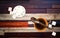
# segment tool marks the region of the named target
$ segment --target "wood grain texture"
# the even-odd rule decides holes
[[[60,0],[29,0],[24,2],[24,1],[23,2],[18,0],[18,1],[14,0],[12,2],[11,0],[8,1],[4,1],[4,0],[3,1],[0,1],[0,14],[9,14],[9,13],[7,9],[8,9],[8,7],[13,7],[14,8],[16,5],[23,5],[26,9],[27,10],[27,13],[31,12],[31,13],[51,13],[52,12],[46,9],[51,9],[55,11],[53,12],[52,13],[57,13],[58,12],[58,13],[60,13],[60,11],[59,12],[57,8],[60,8],[59,5],[60,5]],[[53,8],[56,8],[56,9],[53,9]],[[37,9],[39,9],[37,10]],[[29,10],[28,10],[29,9]],[[42,9],[43,9],[43,10]],[[39,10],[40,10],[40,11]],[[42,10],[42,11],[41,10]],[[48,12],[47,12],[48,11]],[[57,12],[56,11],[57,11]]]
[[[22,37],[29,38],[57,38],[58,37],[59,38],[60,36],[59,37],[60,32],[57,32],[57,36],[55,36],[55,37],[51,35],[51,32],[47,32],[41,33],[43,32],[39,33],[41,32],[30,32],[24,33],[26,32],[22,33],[24,32],[20,33],[15,33],[11,32],[13,33],[5,33],[5,37],[7,38],[8,37],[18,37],[16,38],[20,37],[24,38]],[[58,33],[59,33],[59,34],[58,35]]]
[[[60,5],[52,5],[52,8],[60,8]]]
[[[23,17],[22,18],[18,17],[15,19],[12,18],[12,15],[8,14],[0,14],[0,20],[31,20],[31,17],[40,18],[44,18],[48,20],[53,20],[54,19],[54,15],[56,14],[40,14],[34,13],[36,14],[27,14]],[[57,21],[58,19],[58,18],[56,19]],[[60,19],[60,18],[59,18],[59,19]]]
[[[13,22],[15,21],[11,22],[12,21],[8,22],[4,21],[6,22],[0,22],[0,27],[28,27],[28,22]]]
[[[53,9],[47,9],[47,13],[60,13],[60,9],[58,8],[59,9],[53,8],[55,9],[51,8]]]

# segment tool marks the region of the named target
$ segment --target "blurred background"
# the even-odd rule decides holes
[[[60,0],[0,0],[0,14],[5,14],[9,14],[8,7],[12,7],[13,8],[18,5],[21,5],[25,7],[27,12],[27,14],[31,14],[34,13],[32,14],[38,13],[40,13],[45,14],[43,13],[47,14],[48,13],[49,14],[54,13],[52,14],[57,14],[56,16],[57,16],[58,15],[59,17],[56,18],[59,18],[60,16],[59,14],[60,14]],[[0,35],[0,38],[60,38],[60,34],[59,36],[60,32],[57,32],[57,35],[55,37],[51,35],[51,32],[43,32],[45,33],[41,32],[22,32],[16,33],[13,32],[9,33],[4,33],[4,35]],[[58,25],[55,27],[60,27],[60,25]],[[12,20],[15,22],[17,21]],[[1,23],[1,19],[0,21]],[[59,19],[58,22],[59,21],[60,21]],[[60,24],[60,22],[58,23]],[[2,16],[3,16],[4,15],[2,15]],[[4,21],[4,20],[3,19],[3,21]],[[2,22],[2,24],[3,24],[3,23]],[[59,30],[60,30],[60,29],[59,28]]]
[[[8,14],[9,12],[8,11],[8,7],[13,7],[13,8],[17,5],[21,5],[25,7],[27,11],[27,13],[60,13],[60,0],[0,0],[0,14]]]

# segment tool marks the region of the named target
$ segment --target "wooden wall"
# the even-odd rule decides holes
[[[25,1],[15,0],[0,0],[0,14],[8,14],[9,12],[8,11],[8,7],[11,7],[9,6],[14,7],[17,5],[23,5],[26,9],[28,14],[29,13],[60,13],[60,0],[29,0]],[[60,37],[59,33],[60,35],[60,32],[57,32],[57,35],[54,37],[51,35],[51,32],[47,33],[49,32],[45,33],[47,32],[41,33],[33,33],[35,32],[31,33],[32,32],[28,33],[5,33],[5,35],[3,36],[0,35],[0,38],[6,38],[4,37],[9,38],[15,38],[13,37],[17,38],[59,38]]]
[[[24,1],[18,0],[0,0],[0,14],[4,14],[9,13],[8,11],[8,7],[11,7],[9,6],[14,7],[17,5],[23,5],[26,9],[28,14],[29,13],[60,13],[60,0],[24,0],[26,1],[22,0]]]

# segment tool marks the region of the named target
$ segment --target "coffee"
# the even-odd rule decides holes
[[[43,25],[39,23],[35,23],[36,28],[40,30],[42,30],[46,27],[44,26]],[[43,19],[39,19],[38,21],[46,25],[45,21]]]

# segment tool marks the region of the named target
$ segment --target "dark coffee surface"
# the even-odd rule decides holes
[[[42,24],[37,23],[35,23],[36,28],[40,30],[44,29],[45,27],[43,26],[46,25],[45,21],[42,19],[41,19],[37,21],[41,22]],[[43,24],[44,24],[45,25],[41,25]]]
[[[36,23],[35,25],[37,29],[41,30],[45,28],[45,27],[40,24]]]

